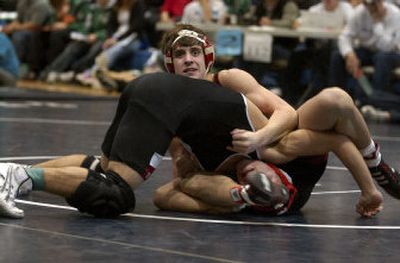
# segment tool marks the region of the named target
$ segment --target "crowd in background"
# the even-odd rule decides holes
[[[251,73],[263,85],[281,92],[282,96],[292,104],[296,104],[307,89],[312,89],[310,96],[327,86],[340,86],[356,99],[363,96],[357,80],[360,76],[360,69],[367,65],[373,66],[374,72],[369,76],[374,90],[383,90],[392,94],[400,93],[400,81],[393,72],[396,68],[400,67],[400,0],[236,0],[21,0],[0,0],[0,11],[16,11],[17,17],[11,21],[2,21],[0,36],[0,86],[14,86],[19,78],[44,81],[49,83],[62,82],[76,82],[94,87],[112,89],[118,88],[118,82],[131,79],[140,74],[163,69],[158,48],[162,33],[156,29],[156,23],[191,23],[207,25],[207,23],[222,25],[228,24],[269,26],[295,29],[302,26],[301,11],[305,10],[316,13],[341,15],[344,29],[337,40],[308,39],[304,42],[296,38],[275,37],[272,46],[272,61],[268,63],[246,61],[241,55],[233,57],[227,65],[217,60],[217,67],[239,67]]]

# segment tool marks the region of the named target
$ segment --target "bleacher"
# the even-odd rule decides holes
[[[229,61],[229,57],[236,56],[242,56],[250,60],[268,63],[271,62],[270,58],[271,46],[275,37],[296,38],[302,41],[309,39],[336,39],[340,33],[339,27],[334,26],[334,18],[329,18],[323,23],[318,23],[322,18],[313,17],[307,12],[303,12],[304,17],[303,20],[309,21],[302,26],[296,29],[292,29],[263,26],[220,25],[209,23],[197,25],[211,35],[216,47],[217,56],[217,60],[222,61]],[[9,0],[0,0],[0,22],[5,23],[11,21],[16,18],[15,7],[16,2]],[[25,79],[18,82],[18,86],[23,87],[52,89],[52,85],[49,85],[42,81]],[[59,91],[70,91],[74,92],[80,88],[84,92],[88,92],[89,89],[76,83],[70,84],[57,84]],[[166,30],[173,28],[174,24],[170,23],[157,23],[156,29],[159,34]],[[368,77],[373,73],[373,67],[369,66],[362,69]],[[395,78],[400,79],[400,66],[393,71]],[[94,90],[93,93],[102,93],[107,94],[107,91]],[[286,65],[284,62],[280,65]]]

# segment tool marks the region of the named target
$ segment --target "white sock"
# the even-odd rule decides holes
[[[360,151],[366,162],[368,167],[370,168],[378,166],[382,159],[379,147],[372,139],[371,140],[370,144],[366,147],[360,150]]]

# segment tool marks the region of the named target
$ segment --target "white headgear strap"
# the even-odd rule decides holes
[[[190,30],[183,29],[185,30],[180,30],[178,33],[178,35],[172,43],[172,46],[180,39],[184,37],[190,37],[195,39],[202,43],[204,46],[206,43],[206,41],[202,38],[201,37],[197,32]]]

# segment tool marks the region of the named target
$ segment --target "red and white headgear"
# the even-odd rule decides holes
[[[255,204],[250,206],[253,211],[258,212],[264,214],[272,214],[279,215],[283,214],[289,210],[294,201],[295,197],[297,193],[297,189],[294,185],[289,175],[285,172],[274,165],[269,163],[265,163],[266,167],[272,171],[276,175],[280,178],[282,184],[277,184],[270,181],[271,194],[271,198],[275,200],[284,199],[288,200],[284,203],[279,202],[273,205],[259,205]],[[243,179],[246,183],[248,175],[240,175],[245,177]]]
[[[209,41],[206,35],[200,34],[196,32],[191,30],[183,29],[178,32],[178,35],[174,40],[171,45],[171,46],[164,56],[164,63],[166,68],[168,72],[173,73],[176,71],[174,69],[172,51],[174,46],[180,38],[187,37],[193,38],[199,41],[201,44],[203,50],[206,68],[207,73],[211,68],[215,60],[215,55],[214,48],[213,44]]]
[[[281,169],[270,163],[268,163],[268,166],[273,169],[276,175],[278,175],[281,180],[283,185],[289,193],[289,199],[287,203],[283,206],[270,208],[259,206],[254,207],[254,209],[260,212],[270,212],[278,215],[286,213],[289,210],[293,203],[296,195],[297,195],[297,189],[294,185],[291,178],[286,172]]]

